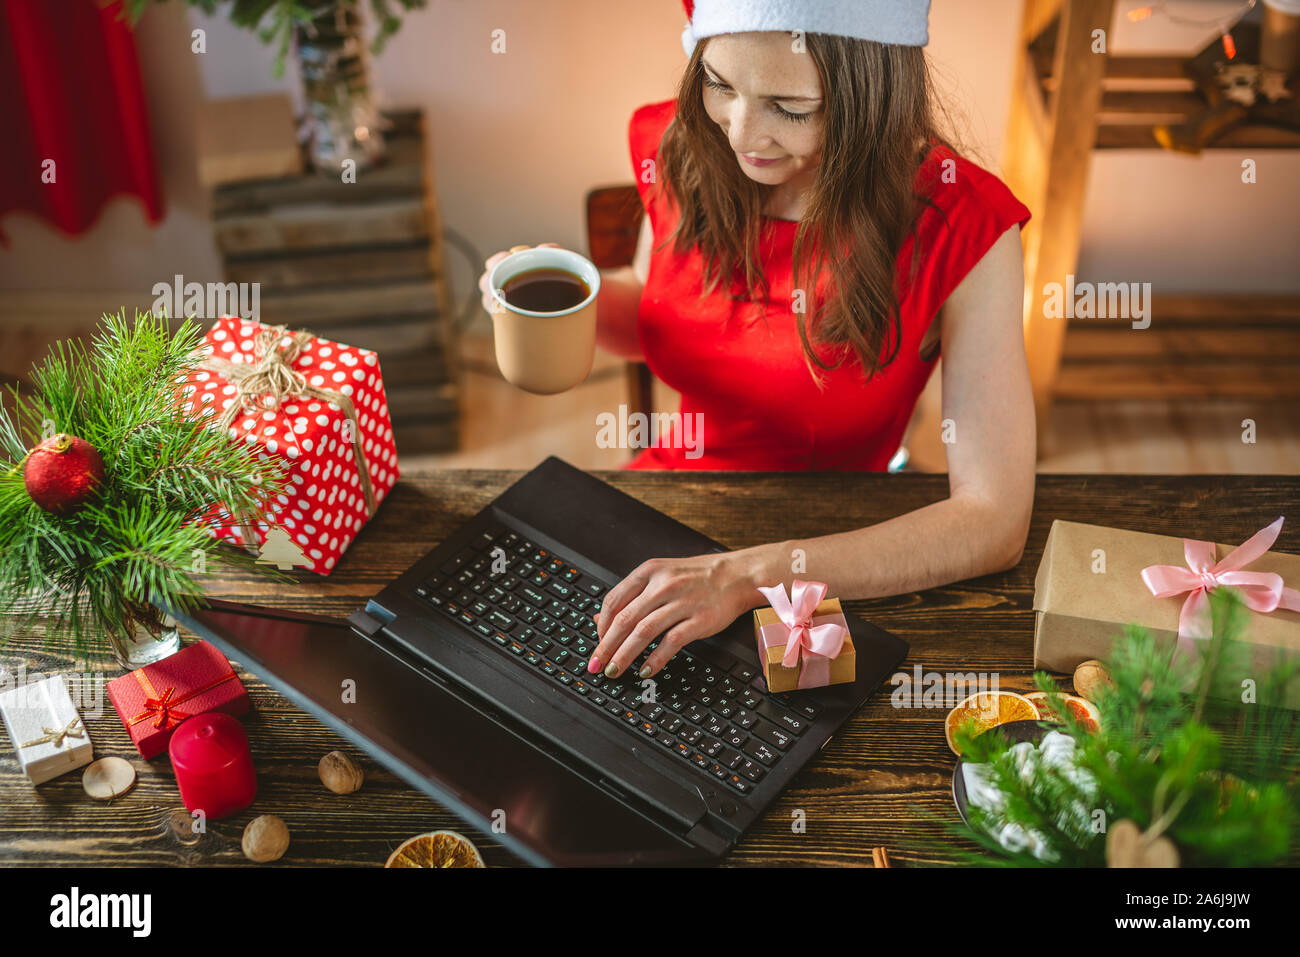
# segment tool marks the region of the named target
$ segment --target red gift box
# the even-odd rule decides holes
[[[108,682],[107,689],[110,699],[141,755],[148,760],[166,749],[173,732],[185,719],[199,713],[218,711],[234,716],[246,714],[250,707],[248,695],[225,656],[208,642],[201,640],[166,658]]]
[[[204,361],[182,381],[178,399],[183,413],[225,429],[233,440],[257,447],[260,460],[274,455],[284,463],[289,485],[269,503],[265,521],[249,527],[232,522],[229,512],[217,504],[198,520],[217,538],[260,550],[274,528],[283,529],[263,558],[286,568],[285,551],[293,564],[327,575],[399,478],[398,460],[378,358],[372,351],[237,317],[222,317],[209,330],[200,351]],[[281,396],[268,391],[272,383],[280,383]]]

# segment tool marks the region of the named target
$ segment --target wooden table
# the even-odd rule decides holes
[[[33,790],[18,771],[11,744],[0,747],[0,864],[241,865],[241,830],[256,813],[283,817],[293,834],[284,865],[381,864],[400,840],[444,826],[465,831],[479,845],[489,866],[517,863],[513,855],[365,757],[366,783],[358,793],[342,797],[326,792],[317,779],[316,761],[330,749],[356,751],[242,669],[255,709],[245,720],[259,777],[260,792],[252,809],[215,823],[199,839],[173,829],[177,813],[187,821],[166,756],[140,760],[107,700],[99,716],[85,714],[97,755],[130,758],[140,774],[136,788],[110,805],[90,801],[74,772]],[[1275,549],[1300,554],[1300,476],[1039,476],[1033,524],[1023,561],[1013,570],[922,592],[845,605],[912,643],[905,669],[999,673],[1002,687],[1025,691],[1031,685],[1034,576],[1052,519],[1061,518],[1227,542],[1243,540],[1279,514],[1293,513]],[[954,818],[949,781],[955,761],[943,740],[943,710],[892,709],[887,690],[872,699],[756,824],[728,859],[734,864],[869,864],[872,846],[886,845],[895,864],[938,861],[923,839],[941,834],[935,817]],[[946,477],[934,475],[680,473],[612,472],[599,477],[734,548],[868,525],[945,497]],[[300,585],[274,587],[253,578],[214,578],[212,595],[343,617],[513,482],[520,472],[445,471],[405,476],[329,578],[300,573]],[[0,665],[29,671],[82,670],[32,637],[0,650]],[[792,834],[792,813],[806,812],[806,834]],[[101,662],[106,678],[121,673],[114,664]]]

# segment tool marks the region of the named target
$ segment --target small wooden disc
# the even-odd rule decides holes
[[[107,757],[95,761],[88,765],[82,777],[83,788],[89,796],[97,800],[109,800],[127,792],[135,783],[136,773],[131,763],[119,757]]]

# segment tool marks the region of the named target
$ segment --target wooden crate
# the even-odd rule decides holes
[[[260,318],[375,351],[379,356],[399,455],[456,450],[459,440],[459,382],[454,323],[445,277],[440,221],[437,213],[423,113],[411,110],[389,112],[388,153],[384,164],[356,174],[356,183],[344,183],[341,176],[310,172],[297,176],[223,184],[212,191],[213,229],[227,281],[260,283]]]

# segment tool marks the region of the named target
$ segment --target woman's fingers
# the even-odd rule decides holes
[[[628,603],[641,594],[649,582],[653,569],[649,562],[644,562],[606,593],[601,606],[599,616],[598,637],[603,640],[606,636],[610,628],[614,626],[616,616]]]
[[[663,605],[651,608],[648,599],[644,604],[640,599],[626,607],[625,613],[633,623],[623,637],[602,642],[594,654],[605,663],[604,673],[610,677],[616,677],[625,673],[633,664],[642,651],[654,638],[674,625],[684,617],[685,611],[675,605]]]
[[[692,617],[679,622],[666,632],[656,648],[648,657],[643,667],[646,673],[643,677],[654,677],[669,663],[670,659],[688,643],[706,637],[711,633],[704,628]]]

